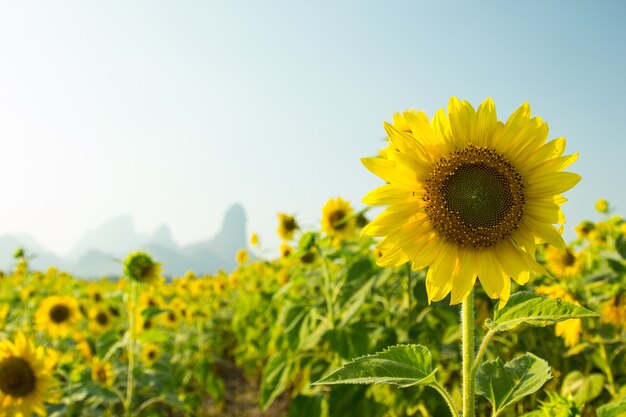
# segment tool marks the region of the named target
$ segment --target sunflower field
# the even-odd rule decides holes
[[[200,276],[191,271],[180,277],[163,277],[161,263],[145,252],[132,252],[120,267],[120,277],[88,281],[51,267],[44,271],[30,270],[28,250],[17,249],[14,269],[0,274],[0,417],[57,416],[261,416],[284,417],[523,416],[626,416],[626,220],[615,214],[607,201],[599,200],[595,207],[604,219],[597,222],[585,221],[575,227],[576,239],[566,244],[562,241],[564,192],[576,184],[578,175],[563,171],[577,156],[563,156],[565,140],[547,141],[547,126],[524,105],[505,122],[498,121],[490,99],[475,110],[469,104],[452,98],[447,116],[442,110],[430,122],[425,114],[411,111],[396,115],[386,126],[389,146],[362,163],[386,183],[366,196],[365,204],[390,206],[372,220],[368,210],[357,211],[345,200],[333,197],[322,209],[319,230],[302,230],[295,215],[278,214],[277,231],[282,240],[279,257],[265,257],[257,235],[251,235],[251,247],[237,253],[237,269]]]

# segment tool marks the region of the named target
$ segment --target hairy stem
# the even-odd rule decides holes
[[[475,417],[475,403],[474,380],[472,370],[472,366],[474,362],[474,343],[475,333],[474,324],[474,295],[472,290],[466,299],[462,302],[461,315],[462,337],[462,354],[463,396],[463,417]]]

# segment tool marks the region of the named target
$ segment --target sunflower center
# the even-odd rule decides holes
[[[56,305],[50,309],[49,314],[50,319],[55,323],[59,324],[64,322],[68,319],[70,315],[70,311],[68,307],[64,305]]]
[[[576,257],[575,256],[571,251],[567,250],[563,256],[563,263],[564,265],[569,267],[574,265],[576,261]]]
[[[148,355],[147,355],[150,360],[154,360],[156,357],[156,351],[152,350],[150,350],[149,352],[148,350]]]
[[[105,326],[108,324],[109,320],[109,318],[107,314],[103,312],[98,312],[98,313],[95,318],[99,325]]]
[[[35,375],[28,363],[24,359],[17,357],[9,357],[0,362],[0,389],[5,395],[9,395],[15,397],[22,397],[26,396],[35,390]]]
[[[329,214],[329,222],[335,230],[341,230],[345,228],[347,224],[346,222],[342,222],[342,221],[346,215],[345,211],[341,210],[336,210]]]
[[[283,224],[284,228],[288,231],[292,231],[296,229],[296,224],[295,219],[291,217],[292,218],[288,218],[284,219]]]
[[[490,149],[471,146],[447,155],[434,164],[432,172],[425,182],[425,209],[436,231],[448,241],[463,247],[470,246],[475,248],[490,247],[512,234],[517,228],[523,216],[524,208],[524,187],[521,175],[517,171],[503,156]]]

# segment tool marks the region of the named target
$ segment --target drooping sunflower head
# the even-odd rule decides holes
[[[353,211],[351,205],[340,197],[328,200],[322,209],[322,230],[335,241],[339,241],[354,234],[355,226],[355,219],[353,215]]]
[[[277,231],[278,234],[283,240],[288,241],[292,239],[296,230],[300,227],[299,226],[294,216],[282,213],[278,214],[279,221],[279,225]]]
[[[78,303],[75,299],[68,296],[51,296],[44,299],[41,303],[35,315],[35,325],[38,330],[45,332],[52,338],[63,338],[68,336],[75,330],[75,326],[80,322],[82,316],[80,312]]]
[[[29,416],[33,413],[43,416],[47,414],[44,403],[55,399],[52,391],[56,384],[52,374],[52,369],[54,365],[42,347],[36,347],[22,333],[18,333],[14,343],[9,340],[0,342],[0,414],[11,416]]]
[[[152,285],[157,285],[161,279],[161,270],[162,272],[161,264],[154,262],[152,258],[145,252],[138,251],[128,255],[124,263],[124,274],[130,279],[140,283],[146,283]]]
[[[378,262],[380,266],[395,266],[411,261],[415,270],[429,266],[426,282],[429,301],[438,301],[451,293],[451,303],[456,304],[465,299],[478,277],[488,297],[500,299],[501,305],[505,304],[510,292],[510,277],[521,284],[527,282],[530,271],[546,272],[535,260],[536,241],[543,241],[564,248],[564,243],[555,225],[562,225],[565,221],[560,205],[566,201],[561,194],[581,180],[577,174],[561,171],[576,160],[577,155],[563,156],[566,139],[560,138],[547,142],[548,126],[540,117],[531,117],[529,105],[524,104],[504,122],[498,121],[493,101],[488,99],[476,110],[467,102],[451,98],[447,114],[440,109],[431,122],[424,112],[407,111],[400,117],[409,129],[402,129],[398,118],[394,118],[394,124],[384,124],[394,151],[386,153],[386,157],[363,158],[363,164],[388,183],[370,193],[363,199],[366,204],[390,206],[362,230],[363,234],[384,238],[378,246],[384,253]]]

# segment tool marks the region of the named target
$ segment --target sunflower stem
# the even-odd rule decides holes
[[[131,280],[131,289],[128,308],[129,324],[128,357],[128,362],[127,385],[126,398],[124,402],[125,416],[130,417],[133,415],[132,408],[132,399],[134,387],[134,372],[135,350],[135,314],[137,294],[137,283],[135,280]]]
[[[407,316],[408,322],[407,331],[407,335],[409,335],[411,327],[413,322],[412,311],[412,300],[411,295],[412,297],[411,268],[411,264],[407,262],[406,266],[407,284]]]
[[[462,413],[463,417],[475,417],[475,402],[474,379],[474,375],[472,371],[474,360],[475,341],[474,316],[474,295],[472,290],[462,303],[461,314],[462,338],[462,356],[463,396]]]
[[[328,264],[327,259],[322,248],[318,245],[316,245],[319,255],[322,260],[324,284],[323,291],[326,303],[327,309],[327,317],[331,329],[335,328],[334,305],[331,295],[331,283],[330,270]]]
[[[441,395],[446,402],[450,410],[453,417],[459,417],[458,411],[457,410],[454,404],[454,402],[449,394],[446,389],[437,382],[434,383],[429,385],[433,388]]]

